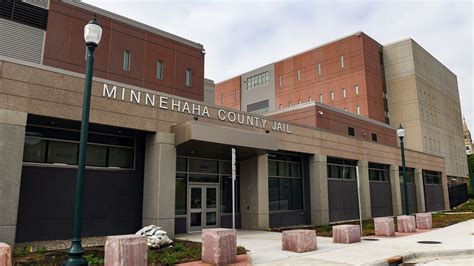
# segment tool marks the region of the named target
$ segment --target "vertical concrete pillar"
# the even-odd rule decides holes
[[[363,161],[359,160],[357,165],[359,169],[360,187],[360,200],[362,216],[362,219],[370,219],[371,217],[371,208],[370,187],[369,176],[368,165],[368,161]]]
[[[314,225],[322,225],[329,224],[329,213],[328,190],[327,167],[327,156],[315,154],[309,158],[309,170],[310,180],[309,184],[310,188],[311,206],[311,223]]]
[[[175,230],[175,206],[176,172],[176,149],[174,145],[174,134],[160,132],[146,136],[144,176],[143,199],[143,210],[142,225],[145,226],[152,224],[159,226],[168,233],[169,237],[173,238]]]
[[[416,193],[417,205],[417,212],[425,212],[426,210],[425,199],[423,178],[422,169],[417,168],[416,170],[415,168],[415,173],[414,180]]]
[[[269,228],[269,202],[268,189],[269,185],[268,180],[268,155],[264,154],[240,162],[240,189],[241,211],[241,225],[242,229],[265,230]]]
[[[25,129],[27,118],[27,113],[18,112],[0,109],[0,242],[4,242],[13,247],[15,239],[19,199],[21,179],[22,165],[25,136]]]
[[[446,210],[450,210],[449,192],[448,183],[448,178],[445,172],[443,172],[442,175],[442,185],[443,189],[444,205],[444,209]]]
[[[397,216],[402,215],[403,210],[402,207],[402,201],[401,196],[400,183],[399,166],[397,165],[390,165],[390,176],[391,190],[392,198],[393,216]]]

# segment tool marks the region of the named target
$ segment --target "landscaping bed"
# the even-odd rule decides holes
[[[176,240],[173,244],[167,247],[163,247],[158,249],[148,249],[148,265],[167,265],[201,260],[201,251],[202,245],[198,242],[180,240]],[[47,250],[44,248],[36,248],[36,251],[32,251],[31,246],[23,245],[21,247],[14,250],[13,259],[13,265],[58,265],[58,266],[63,264],[67,257],[67,250]],[[90,265],[104,265],[104,246],[98,246],[96,247],[86,247],[84,257]],[[246,254],[246,249],[238,245],[237,252],[238,255]]]
[[[470,199],[470,200],[448,212],[441,212],[432,214],[432,222],[433,228],[440,228],[444,227],[472,219],[474,219],[474,199]],[[316,230],[317,236],[328,237],[332,237],[332,226],[340,224],[352,224],[359,225],[359,221],[350,221],[348,222],[334,223],[329,225],[315,226],[297,226],[277,228],[272,228],[271,231],[280,232],[285,230],[296,229],[305,229]],[[367,236],[374,235],[375,231],[373,219],[363,220],[363,236]],[[394,217],[395,229],[397,229],[396,217]]]

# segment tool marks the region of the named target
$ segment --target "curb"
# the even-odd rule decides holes
[[[394,256],[385,259],[379,260],[365,264],[368,265],[379,266],[392,265],[395,263],[402,263],[408,260],[412,260],[417,258],[432,257],[448,257],[468,255],[474,255],[474,249],[461,249],[457,250],[435,251],[428,251],[416,252],[406,253],[402,255]]]

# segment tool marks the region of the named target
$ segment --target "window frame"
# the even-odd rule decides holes
[[[129,50],[124,50],[123,57],[123,61],[122,70],[125,71],[131,71],[131,51]]]
[[[163,74],[164,64],[162,60],[158,59],[157,62],[157,71],[156,75],[157,74],[156,78],[159,80],[163,80]]]
[[[192,69],[188,67],[185,70],[185,86],[187,87],[191,87],[192,85]]]

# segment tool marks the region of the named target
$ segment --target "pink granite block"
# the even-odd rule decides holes
[[[312,230],[286,230],[288,231],[283,231],[282,236],[282,249],[285,250],[301,253],[304,252],[313,251],[317,249],[316,231]]]
[[[214,228],[216,229],[204,229],[202,232],[202,262],[211,264],[216,265],[223,265],[233,263],[236,261],[237,247],[236,230],[234,229]]]
[[[338,225],[332,227],[333,237],[333,242],[336,243],[343,243],[348,244],[361,241],[360,228],[358,225]]]
[[[374,218],[375,234],[377,236],[395,236],[395,227],[393,218],[389,217],[382,217],[378,218]]]
[[[397,220],[398,232],[403,233],[409,233],[416,232],[415,219],[415,217],[410,215],[404,215],[400,216],[397,216]]]
[[[0,266],[10,266],[12,265],[11,250],[10,246],[8,244],[0,242]]]
[[[432,227],[432,217],[431,213],[417,213],[416,216],[416,228],[421,229],[431,229]]]
[[[125,266],[132,265],[143,266],[147,265],[147,240],[146,236],[128,235],[120,235],[116,236],[109,236],[106,238],[105,249],[105,253],[104,266]]]

